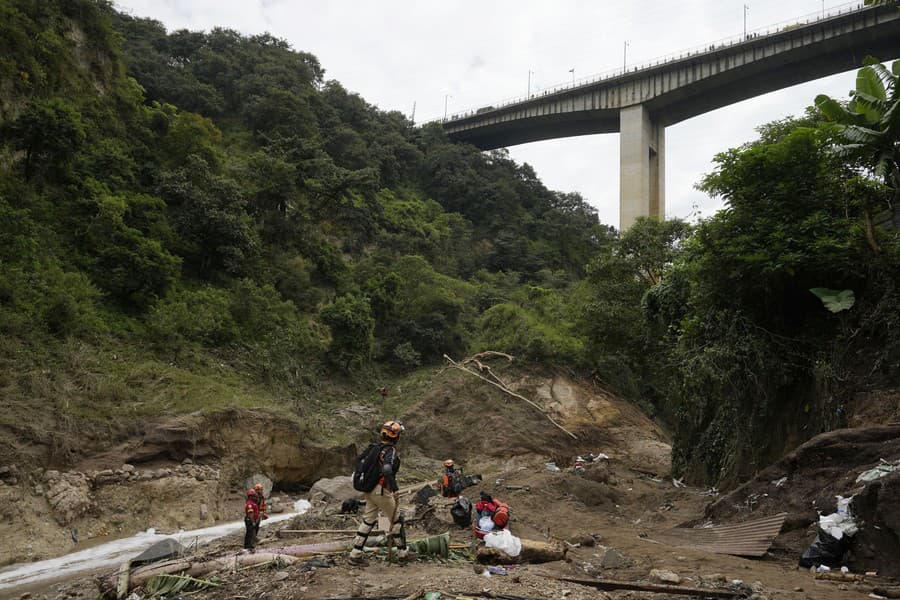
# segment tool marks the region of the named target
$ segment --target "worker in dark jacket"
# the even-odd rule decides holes
[[[255,489],[251,489],[246,492],[245,513],[245,529],[244,548],[250,550],[254,549],[260,518],[260,513],[258,501]]]
[[[375,526],[380,512],[390,520],[391,528],[388,534],[397,540],[398,557],[402,563],[409,558],[402,522],[398,517],[399,499],[396,477],[400,467],[400,459],[396,445],[404,428],[402,424],[396,421],[389,421],[380,426],[379,433],[381,437],[378,462],[381,469],[381,476],[378,483],[372,491],[364,493],[366,503],[361,523],[358,528],[348,560],[351,564],[364,566],[368,564],[363,551],[367,537]]]

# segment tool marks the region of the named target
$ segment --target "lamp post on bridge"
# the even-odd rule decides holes
[[[445,123],[447,119],[447,115],[448,99],[449,97],[453,97],[449,94],[445,94],[445,108],[444,119]]]
[[[743,4],[743,38],[746,39],[747,35],[747,12],[749,8],[748,4]]]
[[[624,41],[623,50],[623,75],[626,71],[627,65],[627,50],[629,45],[629,41]]]
[[[530,95],[531,81],[531,77],[533,73],[534,75],[534,71],[529,69],[528,72],[528,79],[527,94],[526,98],[530,98],[531,94]]]
[[[569,71],[570,74],[571,72],[572,78],[572,84],[574,87],[575,83],[575,68],[571,68]]]

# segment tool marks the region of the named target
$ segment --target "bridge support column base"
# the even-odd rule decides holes
[[[649,112],[642,104],[621,109],[620,113],[620,231],[626,231],[639,216],[650,216],[665,219],[664,177],[665,168],[665,127],[652,121]]]

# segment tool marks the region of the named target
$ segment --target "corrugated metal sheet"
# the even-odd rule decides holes
[[[670,545],[714,553],[744,556],[760,557],[764,555],[778,534],[785,519],[787,513],[780,513],[773,516],[733,525],[725,525],[706,528],[676,528],[648,535],[649,538]]]

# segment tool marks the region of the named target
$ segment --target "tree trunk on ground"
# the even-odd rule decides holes
[[[479,547],[476,551],[476,560],[481,563],[498,564],[533,563],[541,563],[564,560],[567,549],[543,542],[524,539],[520,539],[522,547],[519,557],[511,557],[497,548]]]

